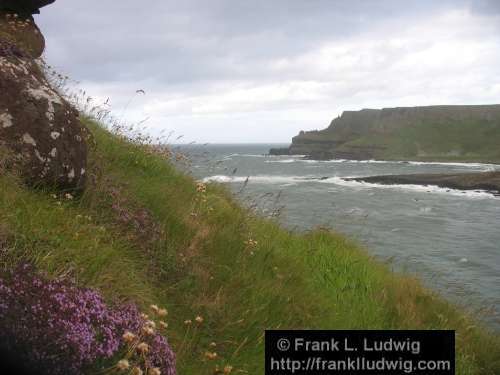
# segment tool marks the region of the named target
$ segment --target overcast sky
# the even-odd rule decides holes
[[[184,136],[186,142],[287,142],[301,130],[322,129],[343,110],[439,104],[479,104],[500,103],[500,1],[422,0],[409,1],[301,0],[58,0],[35,18],[47,40],[46,57],[49,63],[74,79],[92,96],[102,101],[109,97],[115,114],[133,122],[149,118],[146,124],[153,135],[163,130]],[[143,89],[147,95],[134,95],[137,89]]]

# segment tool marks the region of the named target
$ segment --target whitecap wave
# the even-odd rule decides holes
[[[208,182],[231,183],[245,182],[248,178],[249,183],[274,184],[295,184],[299,182],[313,181],[309,178],[302,176],[277,176],[263,175],[249,176],[247,177],[239,176],[215,175],[213,176],[205,177],[202,181],[206,183]]]
[[[267,163],[293,163],[301,160],[293,159],[282,159],[280,160],[268,160],[264,162]]]
[[[336,184],[335,185],[347,187],[355,189],[393,189],[413,191],[419,193],[424,193],[445,194],[469,198],[490,198],[499,199],[497,196],[487,191],[477,190],[461,190],[448,188],[444,188],[432,185],[400,184],[382,184],[359,181],[348,180],[347,178],[356,178],[354,177],[329,177],[329,178],[313,176],[295,176],[273,175],[238,176],[218,175],[206,177],[201,180],[206,183],[210,182],[227,183],[236,183],[248,181],[249,183],[270,184],[288,184],[309,183]]]
[[[401,161],[397,163],[399,163],[403,164],[418,165],[434,165],[451,166],[471,168],[484,168],[484,169],[493,171],[499,169],[500,169],[500,165],[496,164],[474,163],[470,163],[448,162],[430,162],[408,161]]]
[[[383,184],[371,183],[360,181],[347,180],[346,177],[333,177],[317,181],[321,183],[334,184],[359,189],[393,189],[415,191],[415,192],[424,193],[447,194],[457,196],[471,198],[492,198],[497,199],[499,198],[490,192],[479,190],[463,190],[444,188],[432,185],[395,184]]]
[[[266,163],[289,163],[296,162],[320,164],[321,163],[328,163],[367,164],[405,164],[417,166],[429,166],[433,165],[479,169],[487,171],[493,171],[500,170],[500,164],[471,163],[447,162],[432,162],[410,161],[399,161],[377,160],[373,159],[363,160],[335,159],[327,160],[297,159],[298,155],[291,155],[294,159],[271,160],[266,161]]]
[[[241,154],[235,153],[237,154],[232,154],[229,156],[238,157],[249,157],[262,158],[269,157],[269,155],[265,154]]]

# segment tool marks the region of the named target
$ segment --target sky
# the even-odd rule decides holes
[[[153,136],[167,132],[183,137],[183,142],[214,143],[288,143],[301,130],[323,129],[343,111],[370,108],[448,104],[500,104],[500,0],[416,0],[412,1],[388,0],[141,0],[57,0],[54,4],[43,9],[35,18],[47,41],[46,60],[60,72],[69,76],[98,103],[104,103],[108,98],[115,116],[131,123],[142,123]]]

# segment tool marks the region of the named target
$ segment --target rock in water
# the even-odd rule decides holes
[[[78,112],[55,90],[51,86],[40,67],[34,58],[33,49],[23,43],[16,43],[18,35],[35,33],[36,25],[24,26],[28,20],[5,15],[3,20],[8,20],[7,25],[0,22],[0,142],[14,153],[14,164],[19,167],[22,175],[32,185],[46,185],[68,190],[82,190],[85,183],[87,156],[87,143],[90,133],[78,118]],[[3,38],[4,34],[14,36],[11,38]]]

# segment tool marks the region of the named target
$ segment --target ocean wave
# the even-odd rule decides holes
[[[381,184],[358,181],[346,180],[346,178],[337,177],[325,178],[327,179],[317,180],[321,183],[332,184],[354,188],[363,189],[371,189],[375,188],[380,189],[390,189],[407,190],[422,193],[426,193],[445,194],[470,198],[491,198],[498,199],[495,195],[489,192],[480,190],[461,190],[448,188],[444,188],[432,185],[396,184]]]
[[[410,161],[393,161],[369,159],[365,160],[357,160],[339,159],[323,160],[301,159],[293,158],[296,156],[291,156],[292,158],[278,160],[269,160],[265,163],[291,163],[296,162],[317,164],[330,163],[337,164],[335,163],[358,164],[403,164],[418,166],[428,166],[435,165],[455,167],[473,168],[488,171],[493,171],[500,170],[500,164],[471,163],[447,162],[432,162]]]
[[[235,153],[228,156],[235,157],[250,157],[261,158],[265,158],[270,157],[270,155],[264,154],[243,154]]]
[[[478,168],[486,168],[493,171],[497,169],[500,169],[500,165],[498,164],[471,163],[448,162],[430,162],[408,161],[400,161],[396,163],[398,163],[402,164],[419,165],[432,165],[455,166],[459,167]]]
[[[283,159],[279,160],[268,160],[264,162],[266,163],[293,163],[298,161],[300,160],[294,159]]]
[[[303,176],[280,176],[260,175],[244,177],[245,176],[237,176],[217,175],[206,177],[201,181],[206,182],[232,183],[244,182],[248,179],[250,183],[277,184],[294,184],[298,182],[302,182],[313,181]]]
[[[302,159],[300,158],[295,158],[291,159],[285,159],[271,160],[267,160],[266,163],[288,163],[297,162],[313,164],[328,163],[340,163],[349,162],[349,161],[345,159],[323,160]],[[292,155],[295,157],[303,157],[306,155]]]
[[[202,182],[235,183],[244,182],[248,179],[249,183],[270,184],[279,184],[283,186],[287,184],[291,184],[295,185],[299,183],[315,183],[332,184],[357,189],[394,189],[412,191],[419,193],[425,193],[444,194],[469,198],[490,198],[497,199],[499,198],[490,192],[479,190],[461,190],[448,188],[444,188],[432,185],[400,184],[383,184],[371,183],[360,181],[347,180],[346,177],[338,177],[320,178],[312,176],[257,175],[248,177],[240,176],[215,175],[203,178]]]

